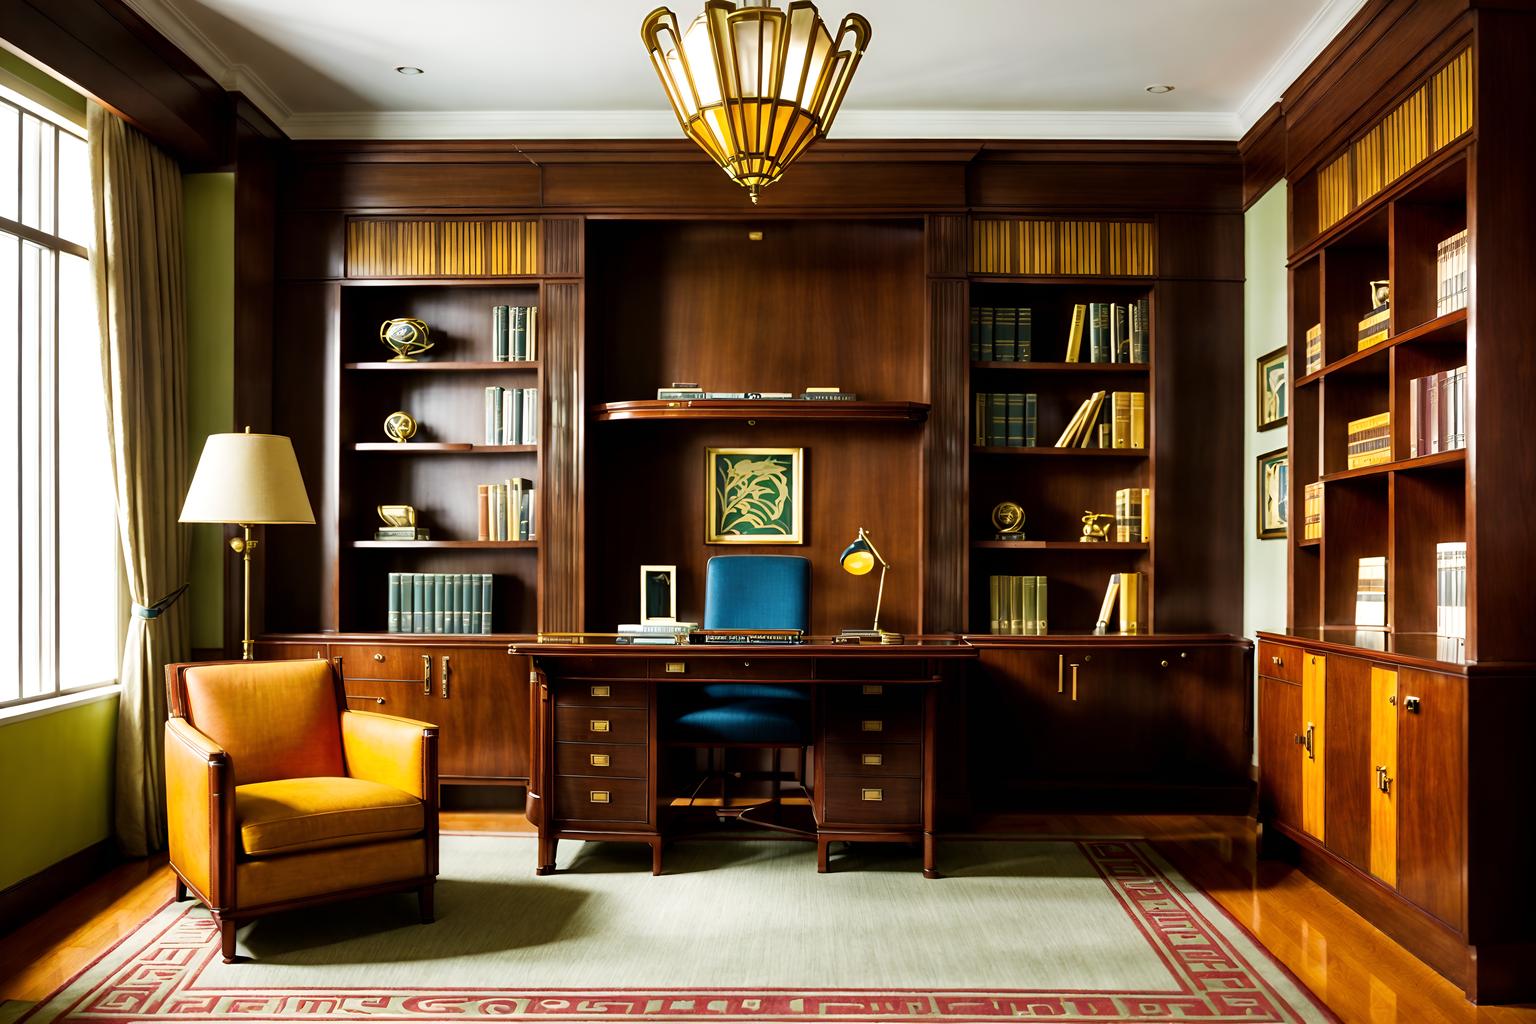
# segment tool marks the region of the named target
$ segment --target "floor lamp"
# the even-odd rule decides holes
[[[252,553],[257,543],[252,537],[253,525],[311,524],[315,521],[290,438],[279,435],[252,433],[248,426],[244,433],[221,433],[208,436],[180,515],[180,522],[240,525],[244,535],[230,539],[230,547],[243,558],[243,616],[242,659],[253,659],[250,619],[250,578]]]

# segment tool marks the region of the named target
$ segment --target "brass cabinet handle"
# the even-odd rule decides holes
[[[879,802],[883,801],[883,789],[879,788],[865,788],[861,790],[861,800],[869,802]]]
[[[1395,694],[1389,694],[1387,698],[1387,703],[1391,706],[1395,707],[1397,703],[1397,699]]]
[[[671,674],[684,674],[686,671],[686,662],[678,661],[670,661],[665,663],[665,672]]]
[[[380,663],[384,662],[385,658],[384,654],[376,652],[372,655],[372,659],[376,662]]]
[[[372,701],[378,705],[382,705],[386,703],[386,698],[363,695],[347,695],[345,699],[349,701]]]
[[[451,669],[450,662],[450,656],[444,655],[442,658],[441,681],[440,696],[444,699],[449,698],[449,677]]]
[[[1282,667],[1284,663],[1282,657],[1278,655],[1274,655],[1271,659],[1273,665],[1277,667]]]
[[[1071,672],[1071,701],[1078,701],[1078,671],[1080,666],[1076,663],[1070,664]]]
[[[600,754],[594,753],[589,755],[589,763],[591,767],[596,767],[605,768],[611,766],[611,756],[608,754]]]
[[[883,732],[883,720],[861,720],[861,731],[866,732]]]
[[[1406,711],[1417,714],[1421,709],[1421,698],[1417,696],[1410,696],[1405,697],[1404,706]]]
[[[589,730],[593,732],[605,733],[610,732],[611,725],[609,720],[594,719],[596,720],[589,720]]]
[[[602,790],[593,790],[589,792],[589,802],[595,804],[606,804],[610,803],[611,797],[610,791]]]
[[[1064,655],[1058,654],[1058,694],[1064,693],[1064,684],[1065,668]]]
[[[874,766],[876,767],[883,766],[883,754],[875,753],[866,753],[861,755],[861,764],[864,766]]]
[[[1315,760],[1315,723],[1308,722],[1305,733],[1304,746],[1309,760]]]
[[[315,655],[316,660],[323,660],[324,658],[323,652],[317,648]]]
[[[430,655],[423,654],[421,656],[423,663],[423,678],[424,696],[430,697],[432,694],[432,687],[431,672],[432,660]]]
[[[1376,786],[1383,794],[1390,794],[1390,788],[1393,780],[1387,775],[1388,769],[1384,764],[1375,766],[1376,780]]]
[[[868,696],[883,694],[883,685],[879,684],[864,684],[862,687],[862,694]]]
[[[609,697],[611,693],[610,687],[606,685],[592,685],[589,689],[590,696],[595,697]]]

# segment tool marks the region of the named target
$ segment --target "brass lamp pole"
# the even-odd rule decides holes
[[[844,550],[839,559],[840,566],[852,575],[867,575],[878,561],[881,571],[873,622],[871,630],[843,630],[837,639],[847,642],[858,642],[871,641],[889,644],[902,643],[903,634],[882,630],[879,626],[880,609],[883,602],[883,590],[890,565],[877,550],[864,527],[859,527],[856,539]]]

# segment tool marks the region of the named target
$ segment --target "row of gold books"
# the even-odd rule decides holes
[[[1110,620],[1115,611],[1118,598],[1119,626],[1118,633],[1136,635],[1146,631],[1143,615],[1142,600],[1145,584],[1145,575],[1139,572],[1123,572],[1111,574],[1094,631],[1095,635],[1107,634]]]
[[[1305,484],[1304,495],[1303,540],[1320,539],[1322,535],[1323,487],[1321,481]]]
[[[1055,447],[1142,449],[1146,448],[1145,409],[1145,392],[1097,391],[1084,400],[1056,442]]]
[[[1322,347],[1322,324],[1318,323],[1309,328],[1306,335],[1306,350],[1305,373],[1310,374],[1319,371],[1323,366]]]
[[[1347,468],[1351,470],[1390,462],[1392,458],[1390,412],[1383,412],[1378,414],[1347,422],[1348,435]]]
[[[994,575],[989,577],[989,610],[990,632],[996,635],[1046,635],[1048,628],[1047,599],[1048,588],[1046,576],[1022,576]]]
[[[1115,494],[1115,541],[1124,543],[1151,542],[1152,504],[1149,487],[1119,488]]]
[[[1357,349],[1363,350],[1388,339],[1389,333],[1390,303],[1382,303],[1370,311],[1358,324],[1358,342]]]

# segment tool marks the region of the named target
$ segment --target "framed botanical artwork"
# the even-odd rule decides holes
[[[677,598],[677,565],[641,565],[640,570],[641,623],[646,624],[675,622]]]
[[[706,544],[798,544],[804,542],[804,448],[707,448],[706,453]]]
[[[1288,358],[1286,348],[1282,347],[1259,358],[1257,362],[1257,430],[1262,431],[1284,426],[1288,421]]]
[[[1257,483],[1257,535],[1259,539],[1279,539],[1287,536],[1288,524],[1288,449],[1282,448],[1257,457],[1256,475]]]

